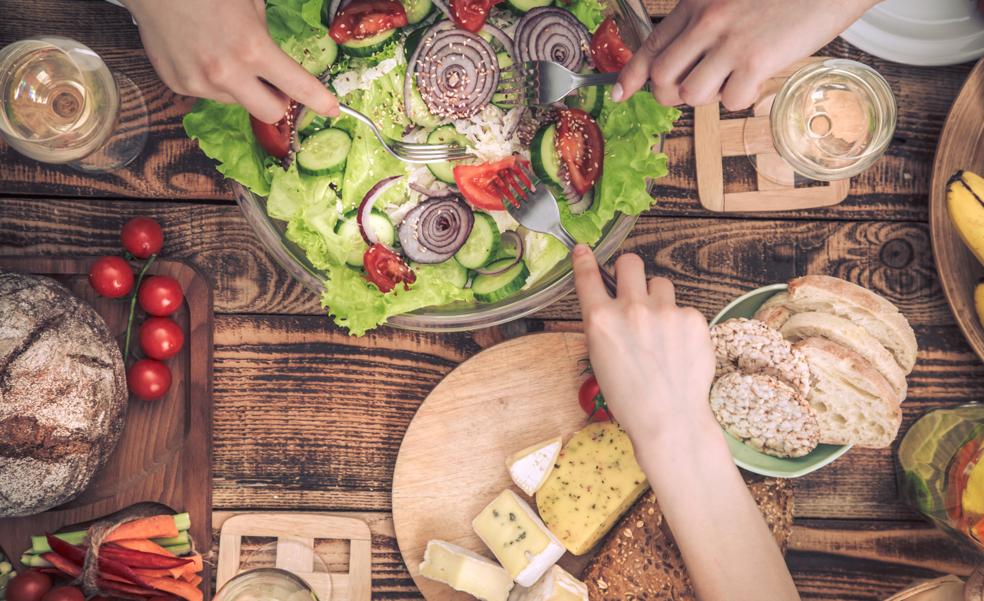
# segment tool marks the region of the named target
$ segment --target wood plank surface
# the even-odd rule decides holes
[[[100,1],[74,2],[67,0],[0,0],[0,46],[28,35],[44,33],[66,35],[88,44],[105,57],[107,64],[131,77],[142,88],[151,112],[151,135],[146,152],[134,165],[118,173],[98,176],[83,175],[67,167],[43,166],[21,157],[0,141],[0,180],[5,183],[2,194],[40,194],[50,196],[133,197],[167,199],[232,199],[231,193],[209,161],[184,134],[179,119],[194,104],[192,99],[175,96],[158,80],[140,45],[138,33],[124,10]],[[927,220],[926,199],[933,153],[945,116],[969,69],[969,64],[950,67],[916,68],[887,62],[863,53],[840,40],[833,41],[820,54],[863,60],[878,69],[889,81],[899,100],[898,131],[886,157],[852,182],[851,196],[841,206],[783,215],[796,218],[827,217],[888,220]],[[670,158],[670,173],[657,188],[658,214],[705,214],[697,201],[693,176],[692,111],[687,110],[665,146]],[[755,186],[755,173],[745,158],[725,160],[728,191],[750,190]],[[673,2],[658,0],[649,7],[657,15],[665,14]]]
[[[900,523],[890,524],[865,521],[797,520],[794,525],[787,560],[804,601],[875,601],[884,599],[918,579],[925,579],[951,573],[966,576],[973,566],[963,550],[937,531],[925,525]],[[373,600],[404,601],[421,599],[402,560],[396,541],[391,516],[385,512],[359,511],[343,514],[366,521],[372,533]],[[344,545],[322,540],[315,549],[331,570],[340,570],[347,564],[348,556]],[[220,524],[239,511],[216,511],[213,515],[214,530],[212,550],[215,554]],[[259,542],[243,547],[243,555],[254,552]]]

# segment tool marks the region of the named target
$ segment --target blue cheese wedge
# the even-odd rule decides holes
[[[553,565],[541,579],[530,588],[515,587],[509,597],[509,601],[589,601],[588,590],[586,584],[576,578],[559,566]]]
[[[630,440],[624,431],[614,422],[592,423],[573,435],[561,452],[555,468],[537,493],[536,500],[540,515],[549,528],[574,555],[582,555],[590,550],[614,525],[619,518],[648,489],[648,483],[636,460]]]
[[[506,601],[513,586],[513,579],[506,570],[496,563],[469,550],[454,544],[438,540],[432,540],[428,542],[423,561],[419,567],[419,573],[428,578],[446,584],[459,591],[466,593],[484,601]]]
[[[565,554],[564,547],[544,524],[528,504],[513,491],[506,489],[473,520],[472,526],[475,532],[492,552],[516,583],[526,587],[532,586],[552,566]]]
[[[533,445],[514,454],[507,459],[507,468],[514,483],[529,496],[533,496],[540,488],[546,480],[554,466],[562,447],[562,438],[558,437]]]

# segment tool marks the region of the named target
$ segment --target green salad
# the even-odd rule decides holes
[[[529,165],[555,192],[565,227],[578,241],[593,245],[618,213],[637,215],[652,206],[646,180],[667,174],[667,157],[652,148],[680,115],[677,109],[660,105],[646,92],[616,104],[602,88],[584,88],[560,106],[531,109],[517,106],[516,95],[521,84],[512,65],[529,60],[556,60],[574,71],[617,70],[630,55],[599,0],[509,0],[498,6],[486,0],[348,0],[266,0],[269,32],[283,50],[328,85],[342,103],[370,117],[387,137],[413,142],[457,143],[468,148],[475,158],[453,163],[410,164],[390,156],[368,128],[348,115],[329,120],[293,103],[281,123],[270,125],[253,120],[241,106],[203,100],[183,119],[186,132],[217,165],[219,172],[265,198],[269,217],[286,222],[286,235],[326,277],[321,303],[337,324],[360,336],[394,316],[432,305],[500,302],[531,286],[569,254],[557,239],[520,228],[501,205],[503,176]]]

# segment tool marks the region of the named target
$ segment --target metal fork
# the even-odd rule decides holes
[[[402,161],[410,163],[431,163],[465,159],[473,156],[467,149],[457,144],[429,144],[411,143],[390,139],[383,135],[374,122],[368,117],[360,112],[341,103],[340,108],[341,112],[354,118],[368,126],[390,155]]]
[[[529,167],[524,161],[519,160],[517,169],[505,171],[493,182],[505,207],[511,216],[521,225],[530,230],[551,235],[559,240],[572,251],[577,242],[564,227],[560,219],[560,214],[556,199],[547,186],[533,174]],[[603,266],[599,265],[602,280],[609,294],[614,297],[616,293],[616,280]]]
[[[527,105],[544,105],[561,101],[572,92],[582,87],[611,85],[617,82],[619,73],[585,74],[575,73],[557,63],[548,61],[530,61],[523,64],[518,70],[520,75],[517,79],[518,86],[512,88],[506,98],[516,101],[520,94]]]

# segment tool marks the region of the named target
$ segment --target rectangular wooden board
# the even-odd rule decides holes
[[[30,536],[56,531],[67,525],[87,522],[141,502],[158,502],[191,515],[191,534],[199,550],[207,555],[211,541],[211,440],[212,418],[211,374],[212,356],[212,295],[209,283],[196,269],[183,262],[163,259],[155,262],[147,273],[169,275],[179,280],[185,295],[185,304],[173,317],[186,334],[185,344],[179,354],[166,362],[172,370],[172,386],[164,399],[152,403],[130,398],[123,434],[114,453],[83,494],[70,502],[35,516],[0,519],[0,548],[17,563],[22,552],[30,546]],[[43,275],[57,280],[95,308],[123,346],[129,302],[98,297],[87,282],[87,273],[95,257],[64,258],[52,257],[0,257],[0,270]],[[211,595],[211,567],[206,560],[202,586],[206,600]]]

